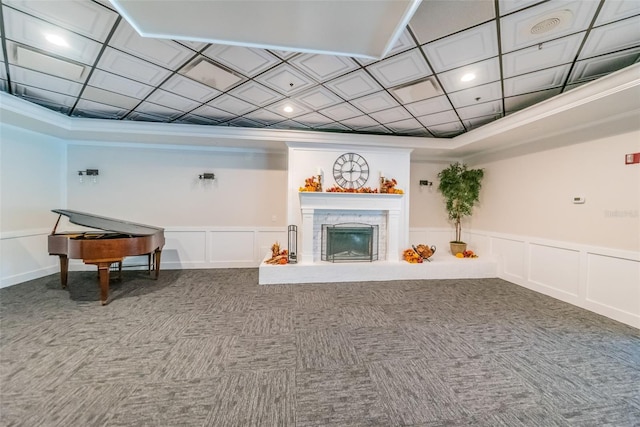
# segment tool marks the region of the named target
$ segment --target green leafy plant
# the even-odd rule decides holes
[[[465,243],[461,241],[461,219],[466,216],[470,216],[474,206],[479,200],[482,179],[484,175],[484,169],[468,169],[466,165],[458,162],[443,170],[438,174],[440,181],[438,189],[444,197],[446,202],[446,208],[450,220],[454,222],[455,226],[455,239],[454,243]]]

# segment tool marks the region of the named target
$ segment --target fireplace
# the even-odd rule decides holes
[[[371,262],[378,259],[378,226],[374,225],[355,223],[345,223],[341,224],[322,224],[322,250],[321,257],[322,261],[339,262],[349,262],[366,261]]]
[[[379,230],[377,249],[377,260],[400,262],[401,246],[405,244],[405,237],[401,231],[402,228],[400,214],[403,209],[403,194],[371,194],[316,192],[299,192],[302,220],[301,224],[302,238],[302,246],[297,249],[302,253],[298,260],[303,264],[310,264],[322,262],[322,224],[358,223],[378,226]]]

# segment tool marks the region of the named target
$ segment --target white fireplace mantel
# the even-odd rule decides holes
[[[403,194],[357,193],[319,192],[299,192],[302,217],[302,244],[299,253],[299,262],[307,264],[313,263],[313,238],[314,214],[316,210],[361,211],[384,211],[387,215],[387,233],[386,246],[387,261],[400,261],[399,237],[400,233],[400,215],[403,205]]]

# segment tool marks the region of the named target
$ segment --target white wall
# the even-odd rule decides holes
[[[0,287],[6,286],[53,273],[57,268],[57,259],[48,256],[46,249],[47,236],[54,226],[56,217],[49,210],[63,206],[65,195],[65,187],[62,179],[66,164],[66,152],[65,143],[61,140],[0,123]]]
[[[640,151],[640,132],[634,132],[565,147],[477,165],[485,169],[480,205],[475,211],[470,224],[472,228],[519,235],[524,235],[632,251],[640,251],[640,164],[625,165],[624,154]],[[584,196],[586,204],[573,204],[573,196]]]

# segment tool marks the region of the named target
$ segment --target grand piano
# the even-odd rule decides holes
[[[160,266],[161,251],[165,243],[164,234],[164,229],[147,225],[134,223],[71,210],[53,209],[59,216],[52,232],[48,237],[48,250],[50,255],[58,255],[60,259],[61,283],[63,288],[67,287],[68,265],[68,259],[82,259],[85,264],[96,265],[98,269],[101,294],[101,304],[106,305],[108,301],[110,273],[110,266],[117,262],[121,269],[123,259],[128,256],[148,255],[148,269],[151,273],[153,263],[154,279],[158,278]],[[55,233],[62,215],[68,217],[71,223],[103,231],[88,231]]]

